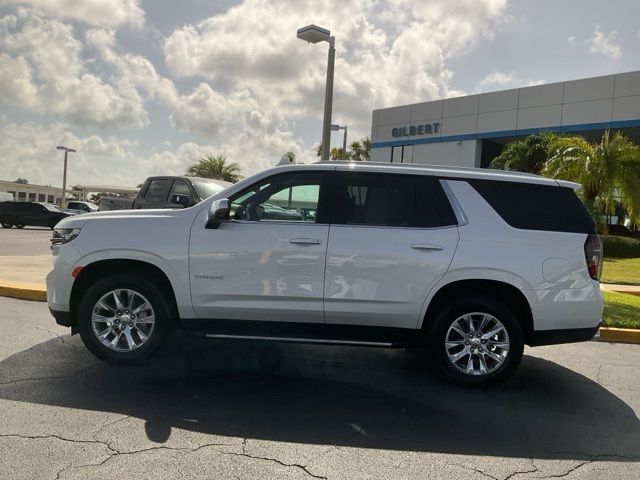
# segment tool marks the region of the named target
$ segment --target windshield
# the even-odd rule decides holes
[[[226,185],[222,185],[214,182],[209,182],[194,180],[192,180],[193,185],[198,195],[201,199],[205,199],[213,195],[218,193],[228,187]]]
[[[46,203],[39,203],[43,206],[48,210],[54,212],[61,212],[61,210],[59,208],[52,204]]]

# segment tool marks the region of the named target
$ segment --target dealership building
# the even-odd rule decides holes
[[[411,163],[473,167],[488,167],[492,159],[498,155],[505,143],[542,131],[578,134],[590,140],[597,140],[606,129],[621,130],[635,142],[640,144],[640,71],[500,91],[373,110],[371,141],[371,160],[380,162]]]

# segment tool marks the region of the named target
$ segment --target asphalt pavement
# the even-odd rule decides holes
[[[50,240],[52,232],[49,228],[33,227],[25,227],[22,229],[12,228],[10,229],[0,228],[0,256],[25,256],[50,254]]]
[[[105,479],[234,478],[425,479],[430,478],[465,479],[594,478],[603,479],[640,478],[640,346],[594,342],[528,349],[518,373],[504,384],[487,390],[469,390],[442,383],[425,367],[425,357],[414,351],[253,343],[208,343],[178,342],[147,364],[133,367],[116,367],[99,362],[86,351],[79,338],[53,323],[45,304],[0,298],[0,479]]]

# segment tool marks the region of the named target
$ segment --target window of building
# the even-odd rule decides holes
[[[54,203],[54,196],[52,195],[48,195],[47,198],[47,202],[50,203]]]
[[[28,193],[28,198],[30,202],[35,202],[36,200],[36,194],[34,193]]]
[[[46,200],[46,194],[38,194],[38,202],[45,202]]]
[[[18,196],[17,197],[18,201],[26,201],[27,197],[26,196],[26,192],[18,192]]]

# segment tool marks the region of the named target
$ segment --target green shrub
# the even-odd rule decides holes
[[[634,238],[619,236],[602,236],[604,252],[604,256],[610,258],[627,258],[640,257],[640,240]]]

